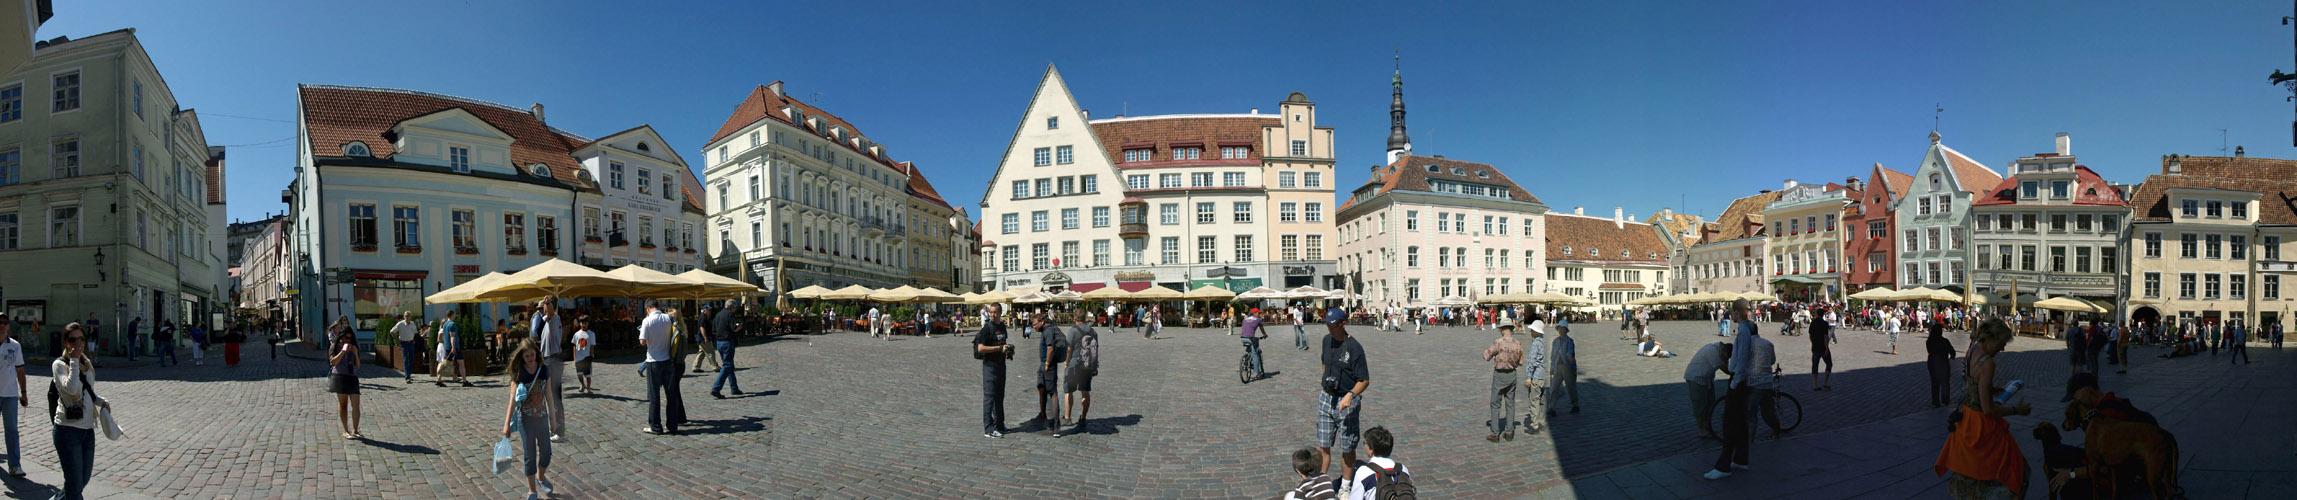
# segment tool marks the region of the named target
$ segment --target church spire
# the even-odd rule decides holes
[[[1391,125],[1391,132],[1387,140],[1387,155],[1388,163],[1392,164],[1405,155],[1409,154],[1411,149],[1410,141],[1406,131],[1405,116],[1406,112],[1403,96],[1399,53],[1395,58],[1396,70],[1392,80]]]

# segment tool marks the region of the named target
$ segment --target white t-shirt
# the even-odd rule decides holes
[[[1293,325],[1296,326],[1300,326],[1304,325],[1300,309],[1296,307],[1288,309],[1287,313],[1291,316]]]
[[[400,342],[414,342],[418,329],[412,321],[402,320],[391,329]]]
[[[668,314],[656,312],[646,317],[640,327],[640,339],[647,347],[647,362],[663,362],[672,360],[671,351],[671,328],[673,321]]]
[[[21,389],[15,382],[13,377],[15,369],[22,367],[25,363],[22,345],[16,339],[11,338],[0,344],[0,373],[5,373],[5,383],[0,383],[0,397],[18,398],[23,396]]]
[[[1374,465],[1385,468],[1392,467],[1402,474],[1407,474],[1411,472],[1408,466],[1402,465],[1387,457],[1373,457],[1357,467],[1353,478],[1349,482],[1350,493],[1346,498],[1353,499],[1371,499],[1376,498],[1376,482]]]
[[[573,340],[575,347],[575,359],[579,360],[592,358],[592,348],[591,344],[594,338],[594,334],[590,331],[586,329],[578,331],[574,336]]]

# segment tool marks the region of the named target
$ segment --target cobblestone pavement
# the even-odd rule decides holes
[[[598,394],[567,397],[569,434],[557,448],[553,473],[561,498],[713,498],[731,496],[814,498],[1025,497],[1262,498],[1291,486],[1288,452],[1314,440],[1315,352],[1291,349],[1290,329],[1280,328],[1266,345],[1269,378],[1246,385],[1235,379],[1239,343],[1221,331],[1175,328],[1150,341],[1128,331],[1104,334],[1104,359],[1087,434],[1058,439],[1033,432],[1033,383],[1017,365],[1007,389],[1008,425],[1022,431],[998,440],[979,435],[979,364],[967,354],[967,336],[878,340],[856,333],[776,339],[743,347],[738,355],[746,396],[714,401],[700,375],[683,381],[692,422],[681,436],[644,436],[644,395],[634,356],[603,359],[596,369]],[[339,439],[333,397],[323,392],[324,365],[309,359],[264,360],[262,344],[250,344],[248,363],[228,369],[213,355],[205,367],[121,367],[99,371],[99,392],[114,400],[130,439],[98,442],[96,482],[134,493],[188,498],[517,498],[525,492],[515,474],[498,476],[486,464],[509,390],[497,377],[472,388],[403,385],[395,372],[365,365],[364,442]],[[1485,443],[1489,371],[1479,355],[1494,333],[1466,328],[1431,328],[1426,335],[1355,330],[1366,347],[1374,379],[1365,401],[1364,426],[1387,425],[1421,489],[1440,498],[1511,498],[1532,496],[1582,478],[1715,446],[1695,439],[1680,381],[1687,355],[1716,338],[1709,322],[1662,322],[1656,333],[1681,358],[1636,358],[1614,323],[1579,325],[1581,413],[1554,417],[1552,432]],[[1928,411],[1918,336],[1905,336],[1900,356],[1887,355],[1881,334],[1845,331],[1838,346],[1835,391],[1810,392],[1806,337],[1772,337],[1789,375],[1782,387],[1801,398],[1807,414],[1798,436]],[[45,422],[26,418],[26,458],[51,467],[55,460]],[[2060,349],[2056,342],[2024,341],[2010,347],[2019,352]],[[45,382],[45,366],[34,366],[33,388]]]

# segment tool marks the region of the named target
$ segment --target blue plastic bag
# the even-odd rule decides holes
[[[494,444],[493,459],[493,469],[496,474],[500,474],[510,469],[513,463],[514,445],[510,438],[506,437],[501,439]]]

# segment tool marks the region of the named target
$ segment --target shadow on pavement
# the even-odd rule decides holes
[[[771,421],[772,417],[744,417],[733,419],[709,420],[688,420],[680,430],[680,434],[705,435],[710,435],[755,432],[765,430],[765,423]]]
[[[1120,433],[1122,427],[1131,427],[1139,425],[1143,417],[1137,413],[1125,416],[1110,418],[1087,418],[1083,420],[1084,433],[1094,435],[1114,435]]]
[[[438,455],[439,451],[430,447],[417,445],[391,443],[367,438],[360,438],[359,441],[369,445],[396,453],[428,455]]]
[[[57,487],[43,484],[24,478],[0,474],[0,484],[5,484],[8,490],[6,498],[23,499],[52,499],[58,491]]]

